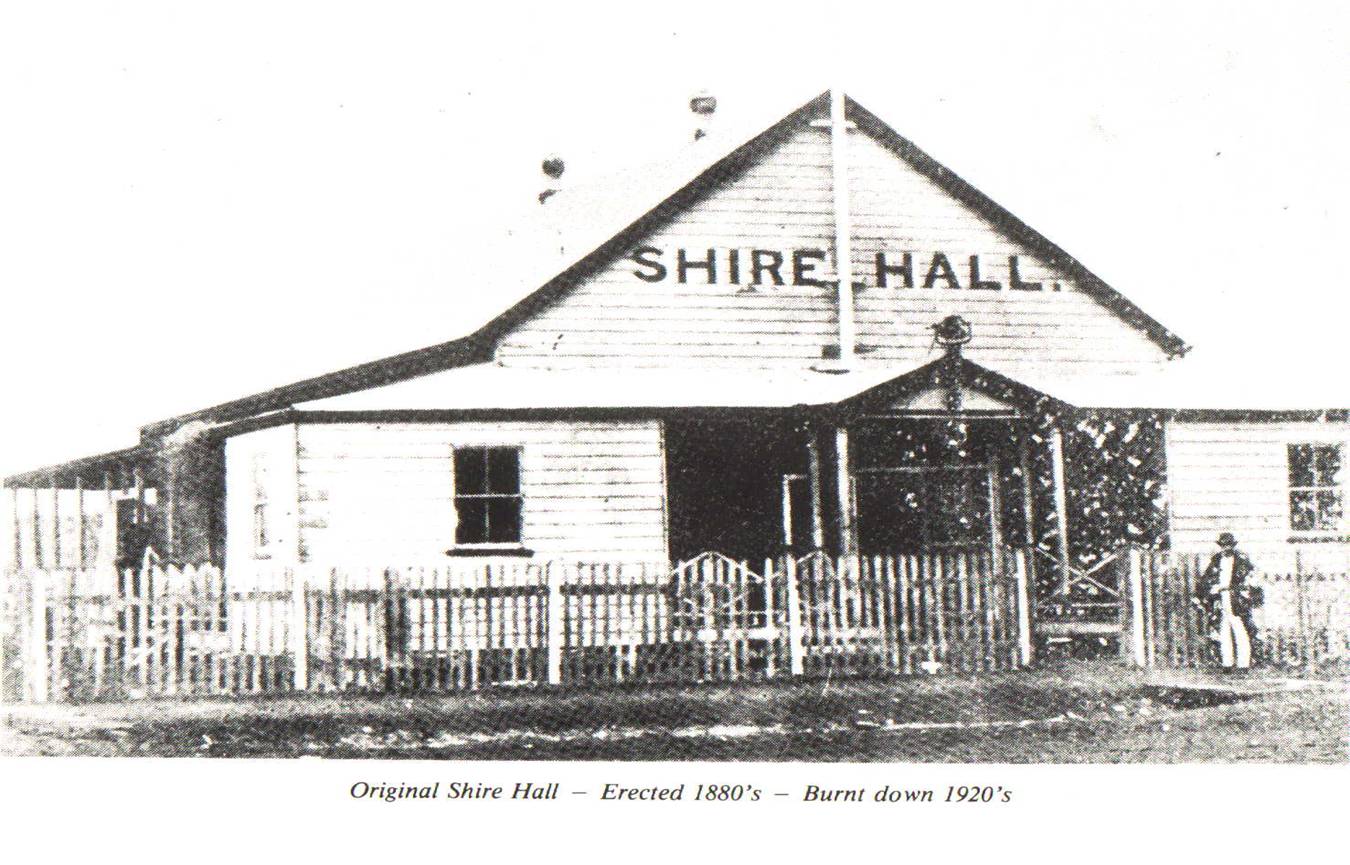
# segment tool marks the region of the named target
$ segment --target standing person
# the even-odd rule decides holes
[[[1254,595],[1258,590],[1248,585],[1247,580],[1254,568],[1249,558],[1237,548],[1237,541],[1233,534],[1224,531],[1217,540],[1220,550],[1213,555],[1198,588],[1199,601],[1206,611],[1210,635],[1217,635],[1220,651],[1220,661],[1225,670],[1245,670],[1251,668],[1254,628],[1251,617],[1252,606],[1260,600]]]

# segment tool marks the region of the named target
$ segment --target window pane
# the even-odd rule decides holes
[[[457,448],[454,453],[456,495],[487,493],[486,456],[486,448]]]
[[[1318,491],[1317,496],[1317,528],[1323,530],[1336,530],[1340,529],[1343,508],[1341,494],[1336,491]]]
[[[1289,485],[1294,487],[1309,486],[1314,485],[1312,447],[1308,445],[1288,445]]]
[[[267,546],[270,542],[267,521],[267,506],[263,503],[255,504],[254,511],[254,533],[255,547],[260,548]]]
[[[487,542],[487,499],[466,499],[456,498],[456,506],[458,521],[456,532],[456,544],[473,544]]]
[[[1290,524],[1292,529],[1296,531],[1310,531],[1316,529],[1316,511],[1315,494],[1310,492],[1297,491],[1290,494]]]
[[[488,493],[515,494],[519,492],[519,452],[513,448],[493,448],[488,451]]]
[[[487,499],[488,515],[487,541],[494,543],[515,543],[520,541],[521,501],[518,497]]]
[[[1317,481],[1318,486],[1339,486],[1341,482],[1340,477],[1342,468],[1340,448],[1336,446],[1323,446],[1317,448],[1315,462]]]

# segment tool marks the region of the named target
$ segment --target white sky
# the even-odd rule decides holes
[[[766,4],[743,11],[726,3],[621,4],[609,11],[567,2],[495,11],[446,5],[221,3],[214,12],[179,4],[45,3],[0,11],[0,364],[5,423],[0,424],[0,475],[134,443],[138,425],[269,387],[463,334],[504,303],[483,285],[503,263],[503,238],[541,189],[540,156],[562,153],[574,182],[684,146],[690,93],[708,87],[727,118],[795,105],[837,82],[910,139],[1059,244],[1198,348],[1189,362],[1231,366],[1235,375],[1265,374],[1347,405],[1344,369],[1346,200],[1350,14],[1341,5],[1304,3],[1281,8],[1234,4],[929,4]]]

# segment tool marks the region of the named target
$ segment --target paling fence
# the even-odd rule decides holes
[[[0,693],[10,700],[53,701],[298,691],[445,691],[509,685],[729,681],[819,675],[853,675],[1009,669],[1030,663],[1030,605],[1025,552],[1010,549],[996,558],[987,553],[835,558],[819,555],[746,563],[711,553],[680,563],[537,563],[381,568],[301,567],[236,569],[155,567],[143,570],[22,570],[8,574],[1,612]]]
[[[1350,556],[1342,545],[1307,551],[1292,546],[1251,551],[1255,571],[1247,582],[1260,589],[1264,601],[1254,612],[1256,662],[1275,666],[1310,669],[1329,663],[1350,661]],[[1122,638],[1123,654],[1139,666],[1188,667],[1213,666],[1217,661],[1217,640],[1211,634],[1198,601],[1197,589],[1210,559],[1209,553],[1132,551],[1121,559],[1125,611]]]

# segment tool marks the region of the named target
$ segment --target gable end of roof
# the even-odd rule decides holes
[[[491,361],[500,340],[516,325],[546,308],[616,258],[622,256],[634,241],[661,227],[741,173],[761,157],[830,106],[828,90],[812,98],[724,156],[620,231],[466,337],[348,368],[142,427],[142,438],[159,436],[189,421],[228,422],[314,400],[404,380],[465,365]],[[981,214],[998,228],[1074,278],[1085,292],[1147,335],[1170,356],[1183,355],[1190,347],[1178,336],[1088,270],[1072,256],[924,152],[854,100],[846,97],[846,113],[859,129],[871,134],[886,148],[959,201]]]
[[[1081,289],[1133,326],[1141,330],[1171,357],[1183,356],[1190,347],[1185,341],[1090,271],[1078,260],[939,162],[858,103],[846,97],[846,115],[861,130],[868,132],[898,157],[959,201],[979,213],[1011,238],[1026,245],[1053,266],[1060,267],[1078,282]]]
[[[549,306],[586,278],[626,252],[634,241],[664,226],[728,181],[738,176],[757,160],[804,125],[818,112],[829,109],[829,95],[828,90],[808,101],[717,161],[679,189],[589,253],[520,301],[494,318],[473,336],[493,345],[517,324]]]

